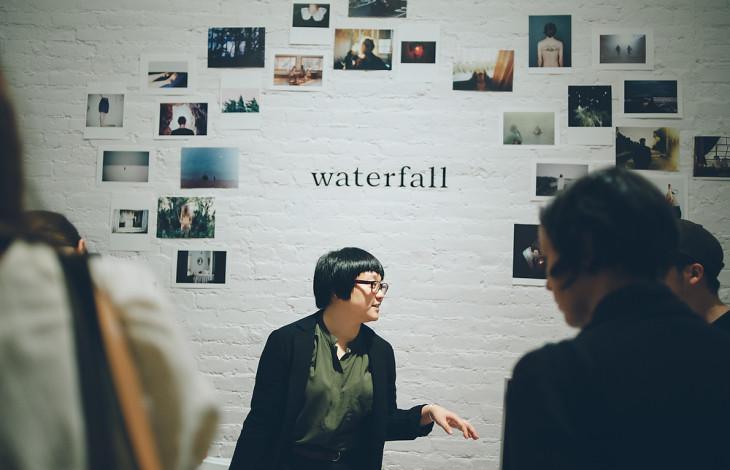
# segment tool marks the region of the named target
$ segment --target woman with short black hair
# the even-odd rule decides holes
[[[250,469],[275,470],[381,470],[384,442],[388,440],[410,440],[430,433],[435,422],[451,435],[451,427],[459,429],[465,438],[477,439],[478,435],[471,425],[454,413],[438,405],[418,405],[406,411],[396,408],[395,361],[392,346],[364,324],[378,319],[380,307],[389,286],[383,282],[384,270],[377,258],[362,249],[349,247],[327,253],[318,260],[314,275],[313,288],[318,312],[275,331],[270,335],[260,359],[249,413],[244,422],[230,469],[235,470]]]

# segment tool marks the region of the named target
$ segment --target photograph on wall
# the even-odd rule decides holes
[[[307,53],[303,51],[279,51],[274,53],[273,66],[272,89],[292,91],[321,91],[324,85],[324,71],[325,57],[320,53]]]
[[[689,219],[688,214],[688,177],[684,175],[671,175],[654,172],[639,172],[655,185],[663,194],[668,205],[672,207],[674,214],[681,219]]]
[[[109,235],[109,249],[119,251],[142,251],[151,249],[150,232],[150,215],[153,211],[154,197],[150,194],[136,194],[113,194],[111,198],[111,229]]]
[[[571,15],[533,15],[528,18],[529,28],[529,71],[533,73],[562,73],[569,72],[572,66],[572,22]]]
[[[381,18],[385,17],[396,18],[405,18],[407,15],[407,0],[349,0],[348,17],[370,17]]]
[[[538,225],[534,224],[514,224],[513,241],[513,253],[512,284],[518,284],[544,286],[546,278],[546,262],[544,254],[540,248],[538,236]]]
[[[185,94],[190,93],[193,88],[193,83],[194,75],[192,70],[194,61],[192,57],[184,56],[143,55],[141,58],[141,73],[142,81],[140,89],[143,93],[172,95],[175,94]]]
[[[125,93],[125,86],[118,84],[111,84],[107,86],[89,86],[87,90],[86,101],[85,124],[84,138],[91,139],[120,139],[124,137]]]
[[[149,173],[151,150],[147,149],[128,147],[112,147],[108,148],[101,148],[99,152],[98,163],[98,183],[145,183],[149,182]]]
[[[165,196],[159,198],[157,212],[157,237],[164,239],[193,238],[215,238],[215,210],[213,197],[171,197]]]
[[[394,60],[398,61],[397,72],[397,78],[406,81],[431,82],[437,78],[438,44],[440,40],[440,25],[431,23],[405,24],[398,29],[398,43],[394,48]]]
[[[208,46],[207,63],[209,68],[263,68],[265,64],[265,28],[261,27],[232,28],[227,27],[223,28],[208,28]]]
[[[226,283],[227,251],[201,250],[197,251],[181,250],[177,250],[176,262],[173,269],[173,286],[177,287],[200,288],[210,288],[221,287]]]
[[[209,107],[207,102],[161,102],[158,107],[157,113],[155,138],[164,139],[183,139],[208,135],[208,113]]]
[[[556,145],[558,141],[557,113],[553,111],[530,111],[528,112],[504,112],[502,118],[502,133],[503,145],[508,146],[539,146]]]
[[[436,41],[401,41],[401,64],[436,64]]]
[[[306,45],[315,44],[326,44],[331,43],[330,19],[331,7],[331,3],[301,3],[296,1],[292,3],[292,19],[289,42],[292,44],[302,44]]]
[[[721,178],[726,179],[730,178],[730,136],[726,135],[722,136],[695,136],[694,141],[693,164],[693,176],[705,178]]]
[[[254,79],[247,75],[225,75],[221,77],[219,108],[221,114],[219,120],[220,128],[227,129],[256,129],[261,127],[261,100],[260,77]]]
[[[547,161],[545,162],[536,162],[533,168],[532,191],[532,200],[547,200],[564,191],[579,178],[588,174],[590,170],[588,163]]]
[[[623,108],[624,116],[628,118],[682,118],[682,103],[679,84],[677,80],[625,80],[623,88]]]
[[[182,189],[197,188],[238,188],[239,148],[213,147],[183,147],[181,151],[181,174],[180,183]]]
[[[612,87],[608,85],[581,85],[579,86],[568,86],[568,125],[567,134],[569,143],[587,145],[613,145]]]
[[[483,51],[479,50],[463,50],[458,53],[453,65],[452,78],[452,90],[464,91],[513,92],[514,66],[514,50]]]
[[[638,170],[678,171],[678,164],[680,147],[679,130],[675,128],[659,127],[617,127],[615,148],[616,154],[616,165],[621,167]]]
[[[393,30],[385,29],[335,29],[334,56],[334,69],[341,70],[387,71],[392,69],[393,45]]]
[[[600,69],[627,70],[649,70],[653,69],[654,52],[653,35],[652,31],[644,31],[616,28],[598,28],[593,31],[593,66]]]

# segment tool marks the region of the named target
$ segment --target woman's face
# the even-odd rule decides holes
[[[349,301],[350,306],[361,322],[364,323],[379,320],[380,305],[384,297],[383,291],[373,292],[372,285],[355,283]],[[358,275],[356,280],[363,281],[382,281],[380,274],[373,272],[363,272]]]

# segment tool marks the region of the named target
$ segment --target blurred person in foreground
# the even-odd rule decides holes
[[[587,175],[554,199],[541,211],[539,232],[541,248],[546,257],[547,285],[568,325],[581,329],[576,337],[529,352],[515,366],[506,397],[503,469],[726,469],[730,468],[730,448],[726,445],[730,432],[730,338],[725,332],[712,328],[671,292],[663,282],[678,247],[677,219],[661,193],[643,177],[624,169],[614,168]]]
[[[89,443],[99,439],[90,431],[87,408],[106,402],[102,396],[83,401],[79,361],[76,307],[70,281],[64,274],[65,265],[61,254],[48,244],[28,241],[36,237],[27,229],[22,205],[23,185],[20,142],[13,112],[3,79],[0,75],[0,212],[0,349],[0,466],[3,470],[42,469],[131,468],[130,455],[102,455],[103,465],[99,465],[99,454]],[[149,273],[123,261],[94,257],[87,261],[93,288],[104,292],[120,318],[120,323],[136,363],[161,464],[164,469],[192,469],[202,461],[214,434],[217,415],[212,389],[200,377],[187,344],[172,314],[172,310]],[[101,429],[113,448],[124,439],[124,429]],[[114,412],[101,409],[102,415]]]
[[[35,241],[41,241],[62,251],[67,254],[77,254],[82,255],[87,253],[86,241],[81,236],[77,228],[62,214],[55,212],[43,210],[31,210],[24,213],[24,224],[29,237],[35,237]]]

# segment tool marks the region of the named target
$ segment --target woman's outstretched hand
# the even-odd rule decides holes
[[[430,404],[422,407],[421,425],[426,425],[434,422],[442,428],[450,435],[454,434],[452,428],[456,428],[462,432],[465,439],[470,439],[477,440],[479,437],[475,429],[468,421],[463,419],[453,412],[439,405],[434,404]]]

